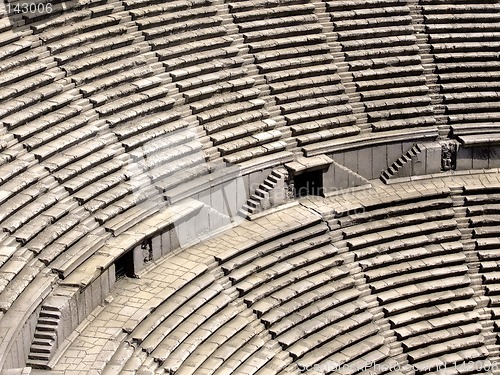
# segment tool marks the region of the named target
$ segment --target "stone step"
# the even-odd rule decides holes
[[[33,344],[44,346],[51,346],[54,342],[55,340],[51,338],[34,338]]]
[[[247,205],[250,207],[255,209],[255,208],[259,207],[261,201],[257,200],[257,197],[252,197],[247,200]]]
[[[51,332],[55,332],[57,328],[57,325],[37,324],[37,325],[36,329],[39,331]]]
[[[55,318],[51,317],[40,317],[38,321],[38,324],[46,325],[50,325],[57,326],[59,323],[60,318],[58,317]]]
[[[45,364],[47,364],[50,358],[48,357],[50,357],[49,353],[35,353],[31,352],[28,356],[29,361],[30,360],[45,361]]]
[[[48,318],[57,320],[60,319],[61,316],[61,312],[57,310],[44,310],[42,309],[40,313],[40,318]]]
[[[41,331],[37,329],[34,334],[34,337],[37,339],[42,339],[53,340],[55,337],[55,330],[47,331]]]
[[[240,210],[239,212],[241,216],[245,218],[252,214],[256,213],[254,208],[247,206],[249,205],[244,204]]]
[[[59,312],[59,308],[57,307],[52,306],[48,305],[44,305],[43,307],[42,305],[41,311],[52,311]]]
[[[30,348],[30,353],[43,353],[50,354],[52,347],[50,346],[34,344],[32,344]]]
[[[48,361],[44,360],[33,359],[29,358],[26,363],[29,366],[36,369],[49,370]]]

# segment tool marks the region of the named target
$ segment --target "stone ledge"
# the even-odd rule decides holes
[[[291,171],[294,175],[298,175],[306,171],[312,171],[320,169],[326,168],[333,163],[332,159],[325,155],[317,155],[319,156],[307,157],[303,157],[299,156],[295,161],[285,164],[285,167]]]
[[[491,134],[480,133],[482,134],[470,135],[463,135],[456,137],[462,145],[467,148],[472,147],[492,145],[500,145],[500,134],[496,133]]]
[[[464,176],[486,174],[496,174],[500,172],[500,168],[494,168],[490,169],[471,170],[457,171],[449,171],[432,174],[416,176],[406,177],[387,180],[386,184],[389,185],[398,184],[407,182],[427,180],[431,179],[451,177],[460,176]]]
[[[395,131],[389,131],[377,133],[371,133],[344,138],[337,140],[333,140],[322,142],[308,146],[304,146],[303,150],[306,156],[313,156],[322,154],[349,150],[358,148],[389,144],[395,142],[409,142],[410,140],[414,143],[421,141],[434,141],[438,136],[438,131],[434,128],[414,128],[411,132]]]
[[[103,271],[108,268],[122,255],[136,246],[145,239],[161,233],[169,226],[198,211],[202,208],[204,203],[190,199],[168,208],[154,216],[149,218],[122,234],[110,240],[89,259],[83,263],[77,268],[61,282],[62,285],[73,286],[84,288],[89,285],[100,276]]]

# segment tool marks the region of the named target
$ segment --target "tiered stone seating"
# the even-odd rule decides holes
[[[99,250],[110,236],[106,234],[105,230],[102,228],[92,231],[98,225],[91,222],[86,223],[86,225],[82,223],[77,229],[82,229],[82,232],[72,231],[73,235],[73,243],[69,244],[68,243],[64,244],[64,252],[57,254],[51,254],[47,251],[42,251],[40,259],[44,259],[45,261],[49,261],[51,257],[55,257],[51,261],[50,268],[58,273],[61,278],[65,278],[82,263],[93,255]],[[75,236],[74,232],[78,233],[79,236]]]
[[[218,137],[214,131],[205,130],[217,146],[214,150],[208,150],[209,157],[216,158],[214,151],[227,162],[236,163],[281,150],[285,147],[277,147],[272,143],[281,137],[281,133],[273,132],[273,122],[262,122],[267,116],[258,117],[262,112],[263,101],[259,100],[260,90],[252,88],[256,81],[248,76],[246,60],[239,56],[240,50],[235,45],[236,39],[230,35],[234,30],[234,26],[229,26],[219,14],[216,7],[211,7],[207,0],[198,3],[181,2],[171,5],[161,5],[151,8],[140,8],[131,11],[146,39],[165,68],[186,103],[188,103],[192,114],[196,114],[200,123],[204,127],[213,126],[216,121],[223,117],[235,115],[243,111],[261,122],[256,126],[249,126],[245,120],[232,124],[228,122],[227,131],[247,135],[246,141],[236,142],[236,136],[228,137],[226,133]],[[167,15],[159,9],[172,8]]]
[[[81,220],[81,211],[77,210],[73,213],[68,213],[74,210],[79,204],[69,198],[61,201],[61,204],[56,205],[53,210],[55,222],[49,226],[32,238],[27,246],[28,249],[36,254],[38,254],[45,248],[53,242],[74,228]],[[51,214],[50,209],[46,213]]]
[[[372,322],[373,316],[366,309],[370,306],[362,299],[364,294],[356,290],[356,283],[335,247],[331,245],[328,227],[315,216],[304,221],[301,226],[292,226],[282,233],[272,233],[262,241],[226,251],[215,257],[219,264],[205,272],[194,271],[195,277],[177,290],[172,290],[167,299],[133,330],[129,340],[139,347],[135,354],[131,354],[124,368],[135,371],[165,371],[180,374],[212,372],[227,374],[236,372],[256,373],[272,366],[276,371],[284,369],[294,361],[300,360],[305,364],[319,363],[326,358],[334,359],[346,352],[349,345],[351,355],[343,358],[341,364],[370,354],[382,360],[388,356],[388,348]],[[354,330],[366,333],[361,337],[348,336]],[[333,344],[338,350],[324,350]],[[288,354],[281,353],[280,345]]]
[[[44,263],[48,265],[60,256],[67,250],[77,242],[85,236],[89,234],[90,230],[88,227],[83,224],[79,224],[72,228],[72,230],[66,232],[59,237],[49,245],[43,248],[38,255],[38,259]],[[64,266],[60,260],[59,264],[60,270]],[[101,235],[105,234],[101,232]],[[77,254],[74,255],[77,257]]]
[[[231,296],[222,296],[219,298],[214,298],[210,303],[201,307],[198,312],[198,327],[195,329],[189,328],[186,331],[186,325],[192,326],[195,321],[191,322],[184,322],[179,324],[177,336],[180,340],[167,339],[162,341],[152,354],[156,359],[162,362],[162,367],[168,371],[176,371],[184,361],[194,350],[198,348],[198,344],[210,337],[213,332],[220,328],[226,323],[228,323],[240,313],[244,310],[244,306],[225,305],[231,300]],[[217,317],[212,314],[219,312]]]
[[[28,160],[16,159],[7,164],[3,164],[0,168],[0,181],[3,183],[7,183],[17,177],[19,177],[19,175],[27,170],[30,163]]]
[[[341,45],[353,77],[356,88],[360,95],[373,131],[393,130],[434,124],[431,102],[423,73],[423,69],[411,23],[410,10],[405,1],[375,1],[370,0],[361,2],[343,1],[327,2],[327,9],[330,14],[335,33]],[[424,117],[425,121],[419,119]]]
[[[64,189],[58,188],[52,192],[41,195],[32,202],[23,207],[23,210],[19,210],[14,213],[11,213],[8,218],[2,221],[2,226],[4,230],[12,234],[13,233],[29,221],[54,205],[60,198],[64,197]],[[39,220],[46,221],[45,222],[46,225],[50,223],[50,219],[46,218],[43,220],[40,217]]]
[[[117,222],[107,223],[110,220],[120,215],[126,215],[119,220],[128,221],[128,227],[138,224],[140,220],[157,212],[160,208],[160,198],[154,196],[155,191],[154,187],[150,186],[143,187],[137,193],[134,190],[142,187],[129,184],[126,185],[113,188],[88,203],[86,207],[95,211],[94,216],[96,221],[101,224],[106,223],[107,229],[114,230],[115,226],[112,224],[119,224]],[[132,212],[127,210],[134,209],[137,205],[137,208]]]
[[[20,55],[23,65],[19,65],[14,58],[5,61],[3,65],[5,71],[2,75],[6,84],[10,80],[20,81],[14,87],[15,91],[6,90],[8,101],[1,105],[6,109],[3,120],[17,139],[24,141],[23,145],[29,151],[37,149],[35,156],[41,161],[73,145],[83,141],[96,134],[98,128],[93,124],[83,127],[93,120],[92,116],[80,115],[82,111],[89,108],[79,100],[79,91],[71,90],[74,86],[71,79],[62,79],[65,75],[74,73],[81,69],[87,69],[97,64],[105,64],[111,58],[120,59],[131,55],[122,54],[121,50],[109,51],[110,49],[132,43],[133,39],[124,36],[131,24],[124,27],[117,24],[126,24],[126,15],[120,20],[120,7],[100,1],[83,4],[54,4],[50,17],[38,17],[38,15],[24,15],[24,21],[39,37],[38,41],[45,44],[46,48],[37,53],[31,52]],[[137,54],[142,51],[134,47],[133,52]],[[102,59],[95,55],[103,51]],[[24,80],[25,73],[32,76]],[[55,66],[66,66],[61,70]],[[104,26],[111,27],[107,32]],[[88,43],[94,43],[91,49]],[[113,11],[116,16],[109,16]],[[47,58],[51,53],[54,58]],[[116,43],[112,42],[115,36]]]
[[[361,213],[342,220],[348,226],[343,229],[343,235],[350,250],[354,252],[370,288],[382,307],[385,315],[401,341],[410,363],[421,373],[437,368],[439,363],[446,365],[463,362],[465,358],[472,361],[482,359],[488,354],[481,331],[480,325],[476,324],[478,313],[468,313],[477,306],[469,276],[460,233],[457,228],[452,202],[449,198],[437,198],[432,196],[417,203],[408,203]],[[440,353],[448,353],[451,349],[457,356],[440,357]],[[427,323],[433,321],[437,325]]]
[[[442,95],[455,136],[481,135],[480,143],[498,130],[498,4],[488,0],[468,4],[446,0],[420,0],[417,7],[406,0],[326,1],[327,17],[322,2],[258,0],[233,1],[183,0],[169,2],[88,0],[70,3],[55,2],[51,15],[15,15],[16,33],[12,33],[8,20],[0,22],[0,317],[14,314],[11,309],[26,291],[38,288],[35,280],[48,274],[63,279],[85,273],[79,266],[92,259],[109,239],[119,236],[172,202],[207,189],[224,174],[223,163],[239,164],[246,173],[289,161],[296,145],[320,153],[323,142],[340,148],[359,147],[357,136],[366,130],[349,102],[356,88],[373,131],[389,130],[362,139],[384,145],[384,136],[402,137],[435,124],[419,52],[410,9],[422,10]],[[236,248],[217,256],[217,265],[193,281],[197,293],[176,292],[134,332],[133,342],[146,360],[134,369],[147,372],[151,369],[186,374],[219,368],[218,373],[266,373],[270,369],[295,372],[297,364],[358,363],[369,357],[381,362],[395,350],[372,320],[380,319],[380,307],[411,362],[419,366],[451,362],[459,353],[462,361],[487,355],[475,308],[482,298],[471,299],[478,286],[470,281],[462,239],[449,198],[437,195],[431,198],[394,205],[366,205],[367,214],[349,214],[339,219],[343,239],[334,245],[326,223],[317,220],[247,247]],[[471,190],[466,194],[467,213],[480,265],[479,271],[494,319],[499,316],[498,227],[500,215],[495,191],[476,193]],[[347,60],[348,75],[333,62]],[[334,33],[326,33],[323,26],[330,22]],[[333,51],[339,44],[342,54]]]
[[[467,4],[426,0],[422,0],[425,24],[435,62],[439,85],[447,111],[449,124],[456,125],[469,129],[469,134],[473,134],[475,128],[485,122],[494,124],[500,121],[498,117],[499,108],[498,95],[498,53],[499,17],[497,4],[489,1],[479,1],[472,4]]]
[[[377,335],[379,329],[371,325],[372,314],[362,312],[368,305],[360,300],[361,294],[354,287],[354,281],[346,267],[342,266],[343,260],[337,255],[338,249],[331,245],[329,236],[317,236],[325,230],[323,225],[316,225],[289,236],[282,237],[279,244],[273,242],[229,259],[223,256],[220,260],[226,259],[221,266],[246,303],[260,318],[273,337],[298,365],[308,367],[326,360],[340,359],[340,364],[346,363],[383,346],[384,339]],[[276,357],[273,363],[275,372],[283,369],[290,363],[290,359],[282,360]],[[364,331],[364,336],[345,342],[347,332],[352,332],[355,328],[359,328],[359,332]],[[351,356],[346,356],[339,352],[351,345]],[[285,247],[292,238],[297,243]]]
[[[2,259],[2,266],[0,270],[2,274],[2,293],[0,299],[0,307],[1,311],[7,311],[21,295],[34,281],[36,276],[46,273],[45,267],[56,257],[49,259],[43,256],[37,257],[40,253],[51,240],[39,242],[31,248],[31,241],[39,234],[56,230],[56,234],[52,234],[52,242],[58,235],[66,232],[85,217],[82,210],[78,211],[76,202],[72,203],[67,191],[61,186],[57,186],[53,178],[47,177],[48,171],[38,166],[32,167],[22,175],[16,175],[16,168],[12,168],[17,162],[13,161],[10,166],[12,170],[9,176],[4,175],[2,188],[7,188],[10,193],[9,200],[0,219],[3,230],[12,235],[11,239],[18,242],[10,245],[13,250],[9,255]],[[57,231],[57,225],[51,226],[64,216],[61,222],[62,232]],[[83,255],[77,248],[72,250],[78,254],[77,259]],[[25,170],[32,163],[24,163]],[[71,214],[64,217],[70,210],[74,210]],[[31,185],[38,181],[38,185]]]
[[[8,281],[8,283],[2,290],[0,298],[0,311],[6,312],[26,289],[35,278],[45,267],[43,263],[35,259],[28,259],[24,260],[20,257],[15,260],[8,262],[2,266],[0,272],[2,276],[2,282]],[[17,263],[19,268],[13,269],[10,263]],[[22,263],[22,268],[19,267]],[[11,273],[13,271],[16,273]]]
[[[335,66],[333,62],[333,57],[327,44],[313,6],[302,1],[288,1],[282,4],[268,1],[245,1],[243,2],[229,2],[229,7],[240,32],[254,57],[260,74],[263,74],[286,122],[300,145],[358,134],[360,129],[356,126],[356,119],[353,115]],[[266,12],[262,11],[261,6],[266,6]]]
[[[205,338],[209,340],[203,346],[215,350],[213,342],[221,343],[220,333],[216,332],[221,323],[235,318],[238,322],[246,314],[240,314],[235,317],[235,313],[242,312],[243,306],[238,307],[230,302],[237,296],[237,291],[229,292],[224,291],[231,285],[227,278],[220,278],[224,274],[220,270],[200,275],[172,295],[162,304],[132,332],[131,337],[135,342],[139,343],[142,350],[151,355],[160,364],[176,370],[184,360],[201,342]],[[144,362],[138,367],[139,371],[146,368],[148,364]],[[230,339],[230,336],[224,335],[222,339]],[[202,351],[201,354],[206,356],[210,353]],[[175,335],[180,340],[171,340]]]
[[[498,232],[499,215],[500,211],[497,203],[500,196],[498,189],[485,189],[481,187],[472,187],[465,187],[465,203],[467,210],[466,212],[469,219],[469,226],[472,230],[473,237],[480,264],[479,272],[480,272],[485,293],[489,300],[488,307],[491,309],[492,317],[496,321],[500,316],[500,300],[499,296],[500,290],[498,267],[498,263],[500,259]],[[499,323],[495,321],[495,331],[499,331]]]
[[[123,122],[134,120],[141,116],[170,109],[175,103],[174,99],[167,97],[168,89],[162,88],[149,90],[144,93],[140,93],[122,100],[116,100],[107,105],[96,109],[103,119],[104,117],[107,123],[112,127]]]
[[[45,166],[55,177],[59,183],[63,183],[68,192],[76,197],[81,203],[85,203],[89,212],[96,215],[97,220],[102,223],[133,207],[136,202],[125,197],[133,191],[134,186],[123,187],[119,184],[131,175],[126,175],[119,170],[125,166],[128,158],[117,156],[122,152],[119,144],[108,145],[116,140],[111,133],[106,131],[97,138],[93,137],[107,125],[112,126],[123,124],[122,128],[127,127],[127,132],[121,132],[117,126],[117,134],[121,136],[133,135],[129,124],[140,116],[147,114],[154,123],[142,122],[134,128],[136,133],[158,125],[158,118],[165,122],[165,116],[155,117],[154,111],[167,111],[174,105],[174,100],[166,97],[170,89],[162,84],[165,77],[143,78],[155,73],[155,69],[144,69],[139,66],[146,62],[142,56],[138,61],[132,57],[127,60],[133,65],[139,65],[135,73],[129,71],[96,81],[91,81],[80,90],[96,108],[96,112],[88,112],[78,116],[80,108],[66,107],[49,115],[50,119],[41,118],[14,130],[19,138],[26,139],[25,145],[41,161],[46,160]],[[59,61],[72,72],[77,72],[80,68],[71,68],[79,55],[74,55],[74,49],[70,50],[73,55],[69,56],[65,48],[55,48],[60,57]],[[91,57],[85,60],[85,67],[91,70],[83,72],[93,79],[95,69],[105,69],[101,66],[92,69]],[[149,138],[143,133],[139,145],[160,134],[160,129],[156,128]],[[46,37],[49,42],[61,42],[53,32]],[[95,27],[95,22],[78,27],[82,29]],[[110,39],[104,39],[103,46],[107,43],[112,46]],[[109,228],[113,228],[119,223],[113,223]],[[143,217],[142,211],[136,219]],[[100,65],[102,53],[98,57]],[[93,52],[102,52],[95,48]],[[160,167],[160,159],[156,164]],[[116,48],[110,53],[116,53]],[[141,194],[141,199],[147,198]],[[134,219],[129,224],[133,225]]]
[[[48,86],[44,86],[40,91],[26,94],[15,101],[10,101],[4,104],[5,111],[1,107],[0,110],[4,115],[3,122],[9,130],[16,128],[49,113],[67,105],[79,98],[76,91],[63,92],[64,88],[64,84],[60,83],[56,83]],[[29,106],[30,111],[21,111]],[[17,135],[14,130],[14,135]]]

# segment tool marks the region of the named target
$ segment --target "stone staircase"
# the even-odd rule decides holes
[[[422,153],[422,146],[416,143],[414,146],[394,162],[387,170],[383,171],[380,178],[386,184],[390,184],[389,180],[394,179],[414,176],[415,175],[421,175],[425,174],[425,160],[421,160],[420,155],[418,155]]]
[[[27,365],[39,369],[49,369],[48,364],[54,353],[57,347],[57,332],[61,317],[61,311],[55,306],[42,305],[38,321],[36,327],[33,341],[30,348],[30,352],[28,356]]]
[[[285,184],[285,180],[287,176],[286,170],[280,167],[279,169],[273,170],[269,176],[258,187],[239,211],[239,215],[245,218],[249,217],[251,215],[256,214],[265,210],[279,205],[284,202]],[[279,191],[275,191],[279,184],[283,188]]]
[[[333,62],[338,66],[337,72],[340,78],[346,94],[349,98],[349,104],[352,109],[352,114],[357,117],[356,125],[364,132],[370,133],[371,129],[359,92],[357,92],[352,73],[349,70],[349,66],[345,59],[345,56],[342,50],[342,47],[338,39],[336,34],[333,30],[333,26],[330,15],[326,8],[325,2],[320,0],[311,0],[311,2],[315,7],[314,11],[323,29],[322,34],[326,36],[326,41],[330,49],[330,53],[334,58]]]
[[[419,4],[418,0],[408,0],[407,5],[410,9],[410,14],[413,21],[412,23],[417,40],[417,44],[419,48],[422,65],[424,69],[424,73],[429,89],[429,94],[434,111],[434,115],[440,138],[443,139],[447,138],[451,127],[448,124],[448,118],[446,114],[446,110],[443,104],[443,98],[438,83],[438,78],[436,72],[436,67],[429,40],[429,35],[426,33],[423,14],[423,7]]]
[[[329,196],[337,194],[346,189],[361,187],[371,187],[371,184],[369,180],[350,169],[336,162],[332,162],[332,166],[334,170],[334,175],[333,182],[331,182],[333,187],[333,191],[325,193],[325,196]]]

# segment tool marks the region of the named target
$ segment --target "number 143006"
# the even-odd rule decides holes
[[[50,3],[25,3],[6,3],[5,6],[8,14],[44,14],[51,13],[53,9],[53,5]]]

